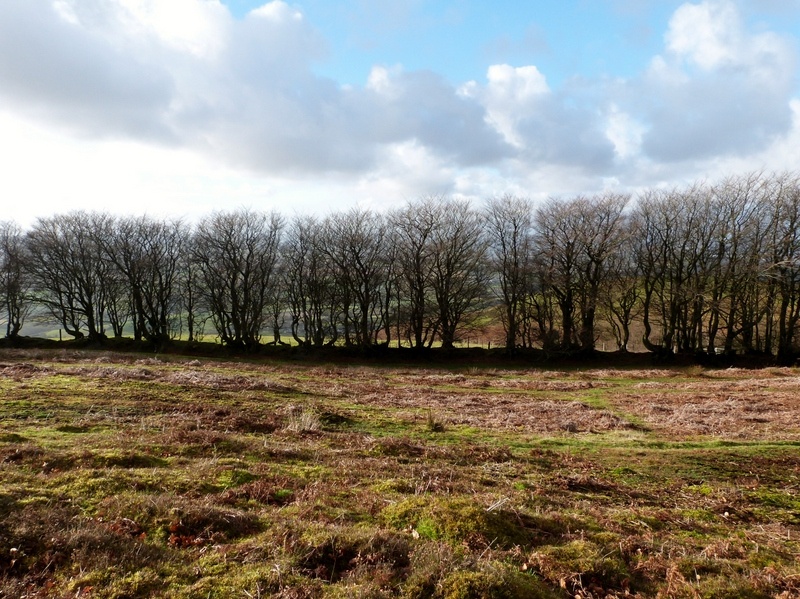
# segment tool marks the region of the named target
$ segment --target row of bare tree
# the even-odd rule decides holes
[[[796,175],[750,174],[716,184],[646,191],[636,198],[610,193],[546,201],[538,206],[512,195],[491,199],[478,209],[466,202],[440,197],[425,198],[385,214],[356,209],[323,217],[300,216],[288,221],[278,214],[241,209],[208,215],[192,227],[181,221],[76,212],[38,219],[27,232],[10,222],[0,224],[0,287],[7,337],[18,336],[27,316],[48,320],[73,337],[96,340],[128,334],[160,345],[177,336],[196,340],[210,325],[222,344],[250,350],[265,342],[280,343],[287,330],[298,344],[313,346],[340,344],[367,347],[396,340],[409,347],[451,346],[472,329],[500,319],[504,328],[506,351],[536,347],[554,351],[592,351],[601,335],[613,336],[620,350],[627,350],[633,331],[642,334],[644,345],[653,352],[765,352],[785,361],[795,358],[800,316],[800,180]]]
[[[635,199],[611,194],[548,202],[532,211],[526,202],[506,198],[488,203],[490,246],[501,296],[508,347],[534,347],[592,350],[596,342],[598,319],[612,332],[619,349],[627,350],[633,326],[641,329],[644,347],[656,353],[708,353],[757,352],[774,355],[786,363],[796,357],[800,318],[800,179],[794,174],[770,175],[752,174],[728,179],[716,185],[697,184],[683,189],[648,190]]]

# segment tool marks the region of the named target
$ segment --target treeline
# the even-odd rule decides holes
[[[279,214],[242,209],[206,215],[193,227],[180,220],[112,216],[106,213],[74,212],[38,219],[28,231],[10,222],[0,224],[0,288],[7,337],[18,336],[27,317],[45,320],[72,337],[98,341],[127,333],[160,346],[178,337],[192,341],[211,331],[225,345],[248,352],[266,343],[282,344],[289,334],[297,345],[320,347],[334,345],[368,347],[396,342],[405,347],[451,346],[490,321],[502,322],[507,353],[532,347],[554,352],[593,352],[601,334],[614,337],[618,350],[627,351],[634,330],[648,350],[660,353],[763,353],[788,363],[797,357],[800,298],[800,179],[793,174],[733,176],[719,184],[650,190],[636,197],[611,193],[548,201],[536,206],[526,199],[509,196],[490,199],[481,207],[442,197],[423,198],[386,214],[357,209],[321,217],[303,216],[288,219]]]

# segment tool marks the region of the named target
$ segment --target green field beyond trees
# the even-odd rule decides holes
[[[446,368],[282,363],[38,349],[0,352],[0,597],[183,598],[313,597],[414,598],[619,598],[624,597],[787,598],[800,596],[800,371],[790,368],[706,370],[699,367],[650,370]]]

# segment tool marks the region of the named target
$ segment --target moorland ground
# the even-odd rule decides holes
[[[284,597],[388,597],[465,599],[472,597],[800,597],[800,370],[787,368],[743,369],[569,369],[324,364],[29,349],[0,352],[0,597]]]

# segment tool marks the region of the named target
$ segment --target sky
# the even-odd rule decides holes
[[[195,220],[214,211],[244,207],[293,214],[321,214],[358,207],[384,211],[424,196],[444,195],[478,202],[507,193],[539,200],[611,191],[632,193],[756,171],[800,171],[800,0],[542,0],[535,2],[460,0],[299,0],[0,0],[0,218],[28,226],[37,218],[80,209]]]

